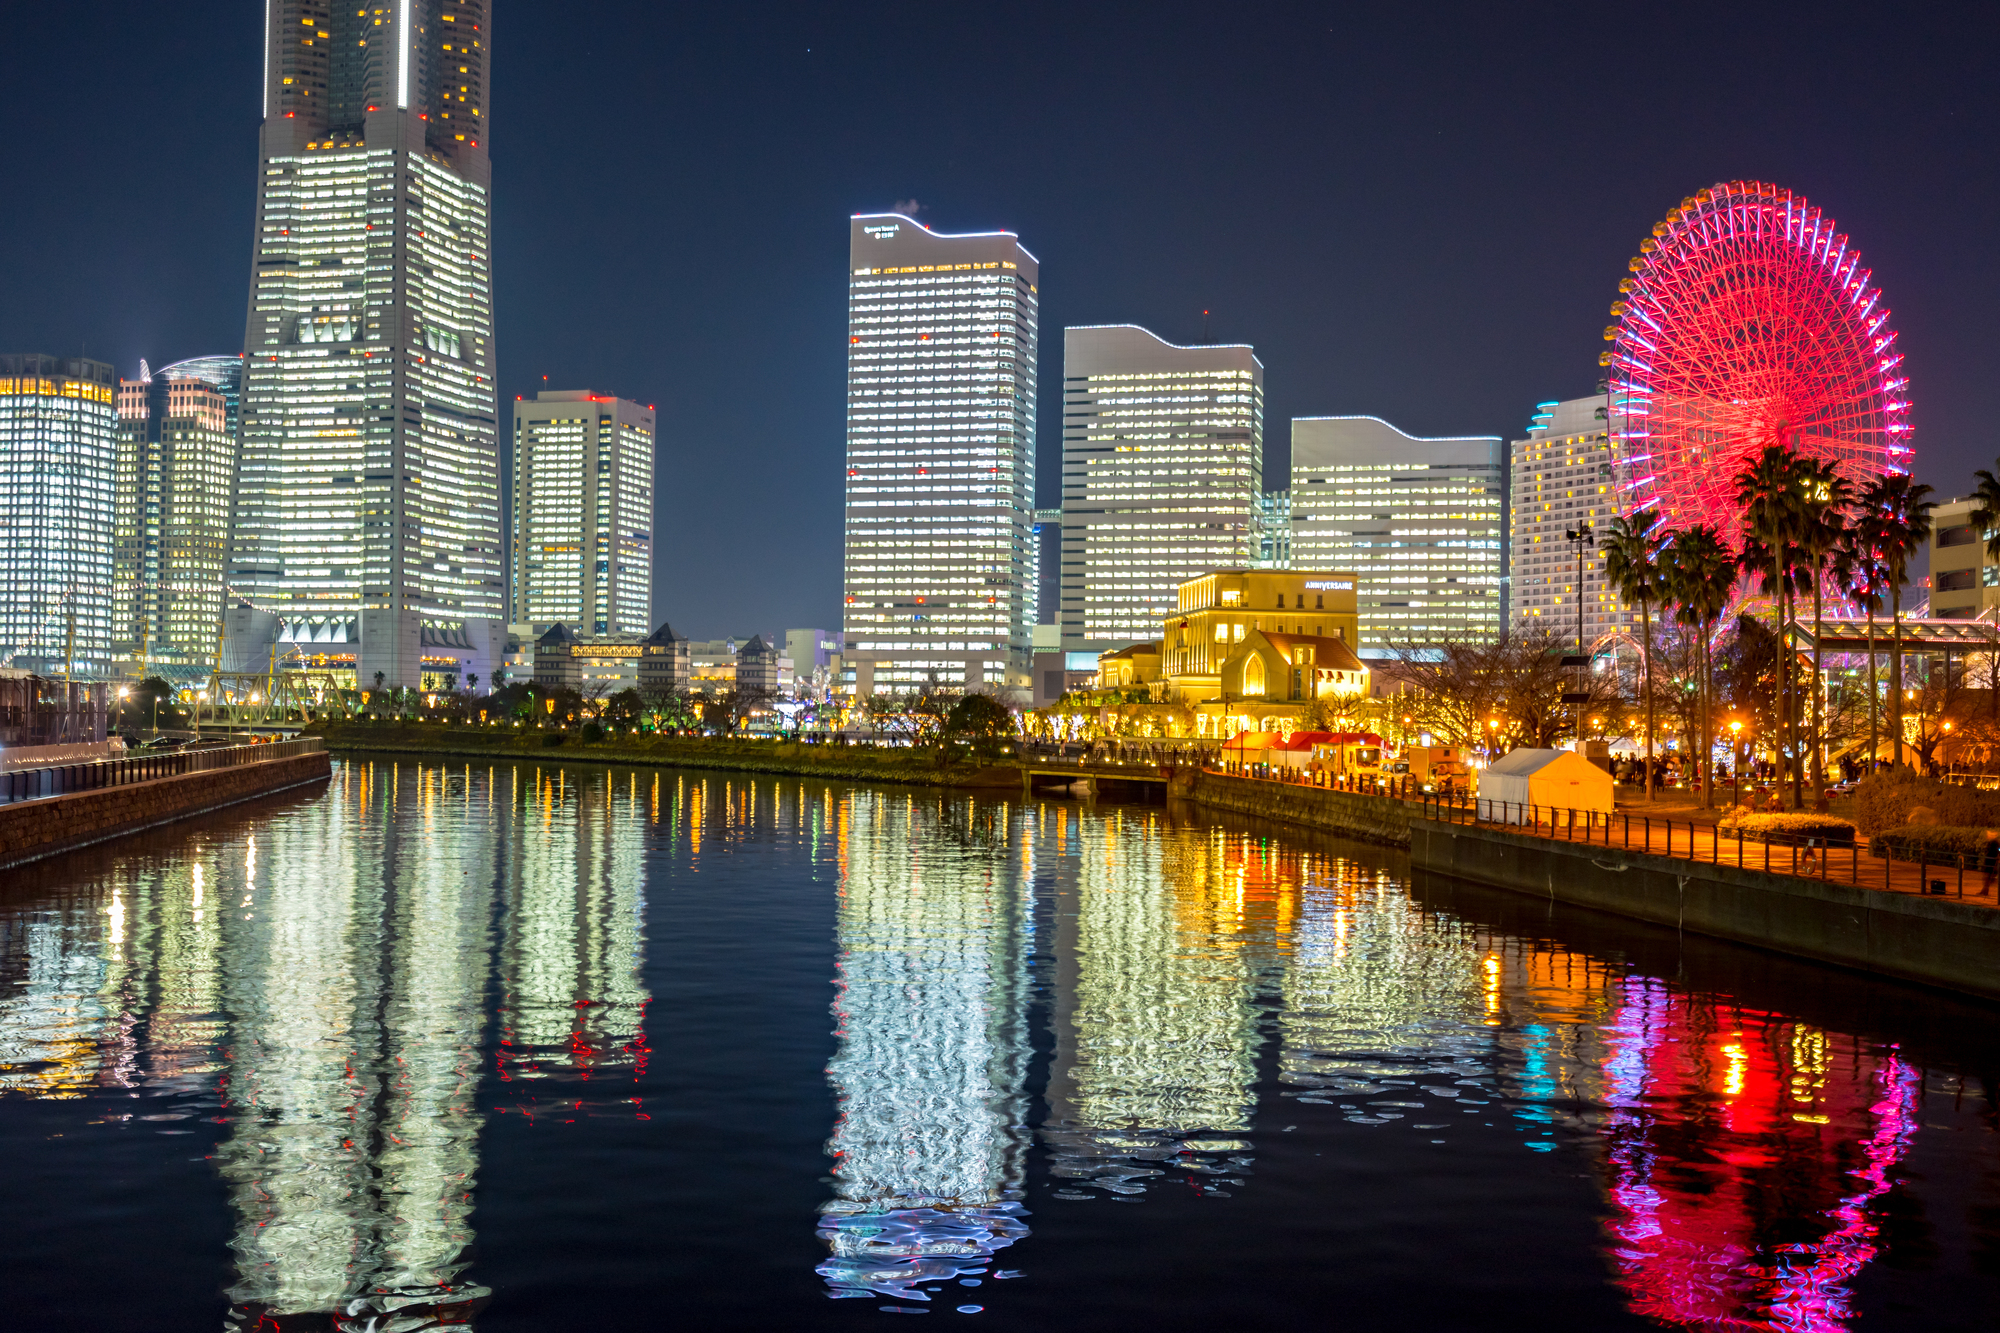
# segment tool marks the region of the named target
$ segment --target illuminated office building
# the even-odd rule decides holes
[[[1539,403],[1526,438],[1511,444],[1509,618],[1514,629],[1543,631],[1575,643],[1579,635],[1586,650],[1602,639],[1637,624],[1637,612],[1626,611],[1604,577],[1601,544],[1616,510],[1603,397]],[[1579,588],[1579,548],[1565,538],[1583,522],[1592,525],[1594,545],[1582,548],[1581,583]]]
[[[214,355],[185,359],[155,371],[149,370],[142,359],[140,379],[157,376],[169,379],[191,379],[203,381],[216,389],[224,400],[225,432],[233,442],[238,438],[240,430],[240,409],[245,359],[239,355]]]
[[[1038,262],[1011,232],[943,235],[899,214],[857,216],[851,219],[843,663],[854,668],[854,691],[908,690],[933,679],[948,686],[1025,690],[1036,604],[1033,551]]]
[[[93,675],[107,666],[112,627],[113,505],[117,420],[115,371],[110,365],[90,360],[29,354],[0,354],[0,666]]]
[[[142,363],[140,379],[119,381],[116,477],[114,489],[114,606],[111,641],[113,656],[136,675],[206,669],[217,648],[234,480],[235,451],[223,391],[207,379],[176,374],[172,368],[151,374]]]
[[[1262,366],[1248,345],[1178,347],[1135,325],[1065,329],[1061,572],[1059,620],[1065,652],[1093,659],[1096,653],[1157,637],[1162,619],[1176,609],[1179,585],[1211,570],[1278,562],[1282,547],[1265,542],[1270,502],[1262,501]]]
[[[624,399],[580,391],[541,391],[534,400],[516,399],[513,408],[510,622],[530,625],[537,635],[555,624],[568,624],[586,635],[647,634],[650,629],[655,411]]]
[[[505,655],[505,595],[499,489],[490,252],[486,0],[421,0],[342,7],[323,0],[267,0],[259,190],[242,406],[242,443],[230,580],[232,592],[275,620],[277,639],[310,663],[412,688],[450,672],[490,676]]]
[[[1501,442],[1497,437],[1416,438],[1374,417],[1295,418],[1292,423],[1292,557],[1301,567],[1349,570],[1357,577],[1362,654],[1382,656],[1390,643],[1472,642],[1491,639],[1500,630],[1505,518]]]

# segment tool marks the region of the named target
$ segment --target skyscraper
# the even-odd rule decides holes
[[[1567,541],[1566,534],[1589,522],[1595,542],[1603,540],[1603,527],[1616,512],[1602,396],[1538,404],[1526,439],[1511,443],[1511,578],[1510,617],[1513,628],[1543,630],[1573,642],[1579,635],[1586,650],[1598,639],[1636,623],[1636,614],[1626,611],[1603,577],[1603,560],[1596,545],[1580,548]],[[1578,586],[1580,552],[1582,583]]]
[[[655,411],[624,399],[580,391],[541,391],[533,401],[517,400],[513,406],[510,622],[531,625],[536,635],[561,622],[586,634],[646,634],[650,631]]]
[[[116,447],[116,378],[112,366],[83,358],[0,354],[0,666],[94,675],[107,665],[112,616],[112,504]]]
[[[1505,521],[1501,443],[1498,437],[1416,438],[1374,417],[1295,418],[1292,423],[1292,552],[1295,563],[1307,568],[1352,570],[1357,575],[1362,655],[1382,655],[1388,644],[1489,640],[1501,627],[1500,597]]]
[[[240,409],[244,370],[244,358],[239,355],[213,355],[186,359],[169,365],[157,371],[149,371],[144,361],[141,362],[141,379],[146,378],[149,374],[170,379],[191,379],[200,380],[214,387],[223,397],[226,433],[232,441],[238,440],[240,430]]]
[[[206,669],[217,649],[234,481],[235,450],[224,392],[206,379],[174,374],[172,369],[146,374],[143,364],[140,380],[120,380],[114,516],[114,606],[111,629],[111,653],[138,674]]]
[[[1038,262],[1011,232],[942,235],[900,214],[854,216],[850,236],[850,316],[845,533],[844,662],[853,665],[855,694],[913,688],[933,680],[948,686],[1024,689],[1037,599],[1032,584]]]
[[[1060,622],[1065,653],[1088,654],[1158,638],[1162,619],[1177,608],[1179,585],[1210,570],[1257,565],[1266,555],[1261,538],[1263,367],[1248,345],[1178,347],[1135,325],[1065,329]]]
[[[490,676],[505,651],[505,623],[489,238],[488,0],[379,0],[350,10],[325,0],[267,0],[264,107],[254,265],[248,323],[232,593],[276,617],[278,638],[371,681],[414,687],[449,670]]]

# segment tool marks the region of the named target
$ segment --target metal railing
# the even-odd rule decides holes
[[[1334,778],[1322,783],[1295,776],[1265,778],[1210,769],[1223,775],[1399,801],[1418,807],[1427,819],[1462,825],[1477,825],[1525,835],[1650,854],[1698,863],[1749,869],[1876,890],[1940,896],[1977,897],[1987,894],[1981,854],[1920,853],[1914,860],[1879,854],[1861,837],[1762,831],[1648,814],[1596,811],[1506,802],[1455,793],[1425,793],[1408,779],[1355,780]],[[1967,871],[1976,877],[1971,892],[1967,887]],[[1988,899],[2000,906],[2000,890]],[[1863,860],[1880,863],[1863,870]]]
[[[15,803],[202,772],[285,759],[324,750],[324,741],[316,736],[289,741],[177,751],[0,773],[0,804]]]

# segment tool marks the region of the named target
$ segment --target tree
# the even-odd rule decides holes
[[[1566,645],[1547,630],[1522,631],[1509,629],[1490,642],[1390,643],[1392,659],[1383,665],[1383,674],[1407,686],[1397,703],[1418,729],[1429,731],[1445,744],[1469,747],[1490,745],[1549,747],[1563,728],[1561,696],[1568,687],[1569,670],[1561,665]],[[1582,708],[1601,711],[1617,705],[1619,688],[1614,675],[1588,674],[1585,685],[1592,697]]]
[[[1651,606],[1660,599],[1660,553],[1664,537],[1661,513],[1655,508],[1646,508],[1613,519],[1600,546],[1606,578],[1624,603],[1639,605],[1642,623],[1642,657],[1644,681],[1646,746],[1646,793],[1649,800],[1655,794],[1655,749],[1657,729],[1655,708]]]
[[[1802,468],[1799,543],[1811,570],[1811,587],[1814,611],[1812,716],[1815,810],[1825,811],[1827,805],[1825,763],[1826,750],[1822,637],[1825,571],[1829,559],[1841,548],[1848,528],[1848,511],[1854,497],[1853,483],[1839,474],[1833,461],[1809,459]]]
[[[1833,580],[1843,594],[1863,607],[1867,621],[1867,665],[1869,712],[1868,770],[1873,770],[1880,744],[1878,675],[1875,647],[1875,620],[1888,587],[1889,572],[1881,554],[1882,535],[1880,517],[1863,505],[1857,511],[1832,555]]]
[[[468,673],[466,678],[468,690],[476,694],[480,676],[475,673]]]
[[[1714,527],[1700,523],[1676,533],[1663,552],[1664,587],[1680,621],[1699,633],[1701,657],[1698,770],[1703,776],[1704,808],[1713,808],[1713,768],[1712,649],[1714,627],[1733,595],[1738,573],[1737,559]]]
[[[1782,443],[1766,445],[1753,461],[1734,478],[1735,498],[1742,507],[1745,546],[1742,559],[1746,572],[1757,573],[1774,604],[1774,628],[1781,645],[1786,639],[1795,547],[1803,520],[1803,459]],[[1789,651],[1781,653],[1778,673],[1779,717],[1777,748],[1781,766],[1796,747],[1791,702]],[[1802,805],[1802,774],[1794,773],[1794,806]]]
[[[1017,733],[1014,713],[1004,704],[987,694],[976,692],[963,695],[950,707],[941,730],[941,753],[949,755],[952,744],[966,743],[976,756],[988,757],[997,753],[1003,743],[1012,739]]]
[[[1913,482],[1906,474],[1879,477],[1866,484],[1857,503],[1878,525],[1879,551],[1887,571],[1892,613],[1889,701],[1890,728],[1898,764],[1905,738],[1903,711],[1902,638],[1900,622],[1900,591],[1907,579],[1910,560],[1926,546],[1933,529],[1931,487]]]

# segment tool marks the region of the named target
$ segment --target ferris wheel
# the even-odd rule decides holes
[[[1835,464],[1857,487],[1882,474],[1910,470],[1909,383],[1883,298],[1846,235],[1802,197],[1767,183],[1737,181],[1712,186],[1682,201],[1643,241],[1611,311],[1619,320],[1604,331],[1613,348],[1604,354],[1614,479],[1621,513],[1657,506],[1669,530],[1709,522],[1734,545],[1740,527],[1732,480],[1753,456],[1774,443]]]

